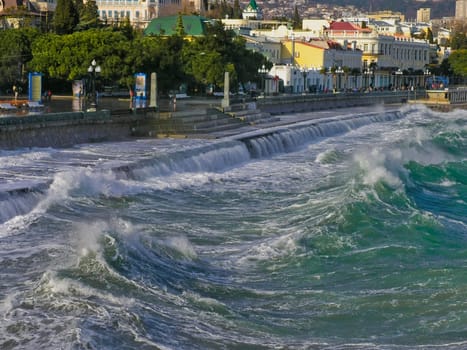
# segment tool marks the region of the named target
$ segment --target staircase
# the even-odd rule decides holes
[[[240,103],[232,105],[226,111],[219,107],[202,108],[172,112],[157,112],[148,125],[134,130],[133,135],[138,136],[177,137],[184,138],[188,137],[199,138],[218,138],[254,130],[256,125],[266,123],[272,123],[280,120],[279,117],[272,116],[270,113],[262,111],[256,108],[256,103]]]

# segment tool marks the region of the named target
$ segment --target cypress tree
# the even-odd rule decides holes
[[[79,15],[74,4],[72,0],[58,0],[53,19],[53,25],[54,31],[58,34],[68,34],[72,33],[79,21]]]
[[[93,0],[88,0],[84,5],[80,13],[80,26],[85,29],[90,28],[97,28],[99,25],[99,21],[98,8],[96,2]]]
[[[180,36],[185,36],[186,34],[183,23],[183,18],[181,13],[179,13],[177,19],[176,30],[176,34]]]
[[[234,2],[233,11],[233,18],[236,19],[240,19],[242,16],[242,12],[239,4],[239,0],[235,0]]]
[[[301,27],[301,19],[298,10],[297,5],[295,5],[294,10],[293,20],[293,24],[292,24],[294,29],[300,29]]]

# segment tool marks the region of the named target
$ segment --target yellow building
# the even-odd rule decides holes
[[[351,69],[360,69],[362,60],[362,52],[354,48],[344,47],[337,43],[331,40],[324,40],[320,39],[307,41],[298,41],[289,39],[282,42],[282,50],[281,54],[283,62],[302,67],[313,68],[347,67]]]
[[[431,9],[429,8],[421,8],[417,10],[417,22],[420,23],[426,23],[430,22],[431,18]]]
[[[405,17],[402,13],[398,12],[388,11],[379,11],[377,12],[369,13],[368,18],[381,21],[387,21],[391,23],[405,22]]]

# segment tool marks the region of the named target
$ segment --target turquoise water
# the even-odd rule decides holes
[[[121,143],[83,145],[70,149],[34,149],[0,152],[0,349],[412,349],[467,348],[467,189],[467,114],[464,110],[441,114],[418,106],[394,111],[382,110],[368,114],[346,112],[339,116],[225,140],[145,140]]]

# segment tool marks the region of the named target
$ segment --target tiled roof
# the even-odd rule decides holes
[[[144,31],[144,35],[165,35],[169,36],[175,34],[177,30],[177,23],[178,15],[174,15],[176,16],[171,16],[156,18],[152,20]],[[187,36],[200,36],[205,34],[205,23],[206,19],[202,17],[193,15],[189,16],[184,16],[183,14],[182,18],[184,30]]]
[[[332,22],[329,27],[328,30],[337,31],[372,31],[370,30],[361,28],[361,27],[348,22]]]
[[[338,50],[342,50],[344,48],[339,43],[332,40],[331,40],[314,39],[307,42],[302,41],[300,44],[317,48],[325,50],[330,49]]]

